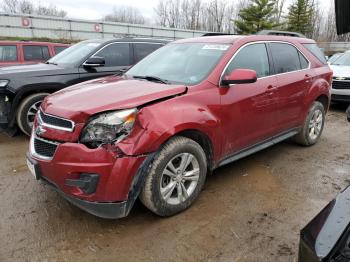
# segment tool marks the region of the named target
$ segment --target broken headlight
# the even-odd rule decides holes
[[[97,147],[104,144],[118,143],[130,134],[134,125],[137,113],[137,109],[127,109],[129,110],[116,111],[112,112],[102,113],[90,120],[83,130],[80,140],[81,143],[89,144],[93,147]]]

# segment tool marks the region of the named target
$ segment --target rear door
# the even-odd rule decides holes
[[[274,72],[277,78],[278,84],[274,91],[276,99],[278,100],[278,108],[274,118],[276,130],[278,132],[286,131],[295,127],[300,124],[300,115],[304,114],[303,109],[303,104],[304,98],[311,84],[313,73],[309,68],[309,62],[303,54],[293,45],[281,42],[271,42],[269,44],[274,66]]]
[[[240,84],[232,85],[228,88],[221,88],[221,100],[223,111],[225,115],[225,119],[222,124],[227,136],[227,141],[224,146],[226,153],[231,154],[240,150],[254,145],[266,139],[270,138],[274,131],[274,116],[276,109],[276,100],[272,90],[276,87],[277,83],[276,77],[272,75],[269,57],[267,51],[266,43],[252,43],[240,49],[234,56],[224,73],[223,76],[230,74],[234,69],[251,69],[256,71],[258,78],[257,82],[249,84]]]
[[[111,43],[103,47],[92,56],[103,57],[105,60],[105,65],[100,67],[84,67],[83,64],[80,68],[80,76],[82,81],[110,75],[115,74],[121,74],[128,69],[131,65],[133,60],[132,57],[132,48],[130,43]]]

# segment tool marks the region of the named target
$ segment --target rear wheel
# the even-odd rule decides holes
[[[323,104],[317,101],[315,101],[310,108],[307,116],[305,120],[304,125],[302,129],[294,138],[295,141],[300,144],[305,146],[309,146],[313,145],[318,142],[321,136],[324,127],[325,119],[325,110]]]
[[[33,125],[35,116],[40,107],[41,104],[43,100],[48,94],[49,93],[36,93],[38,94],[34,94],[27,97],[21,102],[17,111],[16,119],[18,127],[19,127],[22,132],[29,136],[31,132]]]
[[[140,195],[141,202],[154,213],[161,216],[171,216],[184,210],[192,204],[199,194],[203,187],[205,181],[207,170],[207,163],[205,153],[199,144],[192,140],[184,137],[175,137],[167,142],[162,148],[154,160],[149,173],[146,179],[145,185]]]

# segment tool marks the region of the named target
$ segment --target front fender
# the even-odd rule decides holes
[[[139,155],[157,151],[160,147],[163,144],[169,139],[180,132],[188,130],[194,130],[202,133],[211,140],[214,155],[217,155],[220,151],[220,146],[221,142],[219,140],[222,136],[217,134],[220,132],[220,122],[214,113],[208,108],[203,107],[204,103],[199,104],[189,102],[183,95],[175,98],[143,108],[140,110],[137,123],[131,135],[125,140],[119,143],[118,146],[126,155]]]

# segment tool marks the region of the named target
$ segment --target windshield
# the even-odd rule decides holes
[[[335,54],[329,58],[328,62],[329,64],[333,64],[339,57],[343,55],[343,53],[337,53]]]
[[[333,62],[332,64],[335,65],[350,66],[350,53],[345,53],[342,55]]]
[[[91,52],[99,46],[101,45],[101,43],[88,41],[89,42],[81,42],[74,45],[64,50],[49,60],[48,59],[47,63],[58,64],[69,64],[73,65],[80,62],[83,59]]]
[[[159,49],[142,60],[128,71],[126,75],[131,77],[140,78],[148,77],[148,80],[156,78],[160,79],[164,82],[175,84],[193,85],[199,83],[207,77],[224,53],[229,49],[230,45],[226,44],[215,44],[193,43],[181,43],[179,44],[169,44]]]

